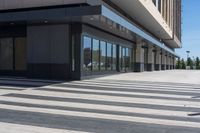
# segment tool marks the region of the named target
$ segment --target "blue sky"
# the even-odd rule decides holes
[[[182,0],[183,4],[183,13],[182,15],[183,19],[182,32],[183,30],[182,40],[183,48],[181,49],[177,49],[176,51],[181,57],[182,58],[186,58],[186,52],[187,50],[191,51],[190,56],[191,57],[200,57],[200,5],[200,0]]]

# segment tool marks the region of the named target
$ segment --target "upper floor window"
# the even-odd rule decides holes
[[[157,4],[157,0],[152,0],[152,1],[156,7]]]
[[[158,10],[160,13],[161,11],[161,4],[162,4],[161,0],[152,0],[152,1]]]

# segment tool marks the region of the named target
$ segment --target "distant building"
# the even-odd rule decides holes
[[[32,78],[65,79],[80,79],[88,76],[122,72],[130,72],[155,71],[170,69],[174,69],[176,56],[175,48],[181,48],[181,0],[0,0],[0,75],[5,75],[24,76]]]

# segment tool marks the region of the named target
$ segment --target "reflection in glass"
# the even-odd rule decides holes
[[[106,65],[107,63],[106,67],[107,65],[107,70],[111,70],[112,68],[112,44],[111,43],[107,43],[107,61]]]
[[[131,70],[131,63],[132,53],[132,49],[128,48],[124,46],[119,46],[119,50],[118,47],[118,45],[110,43],[108,43],[105,41],[99,40],[85,36],[84,35],[83,41],[84,53],[84,59],[83,70],[86,71],[90,72],[91,71],[109,71],[113,70],[116,71],[118,67],[117,64],[119,61],[119,67],[121,71],[124,71]]]
[[[15,44],[14,42],[15,46],[15,70],[21,70],[19,71],[23,70],[26,70],[27,66],[26,57],[26,50],[27,52],[26,48],[27,50],[26,43],[26,38],[21,37],[19,38],[15,38]]]
[[[13,70],[13,39],[11,38],[2,38],[4,39],[0,39],[0,70]]]
[[[106,68],[106,42],[102,41],[100,43],[100,59],[101,57],[100,61],[101,59],[100,64],[100,68],[101,70],[105,70]]]
[[[129,70],[130,66],[130,59],[129,52],[129,48],[125,48],[126,52],[125,61],[126,66],[126,70]]]
[[[126,71],[126,48],[123,47],[122,50],[122,71]]]
[[[99,40],[93,39],[93,45],[92,50],[93,48],[92,55],[92,70],[95,71],[99,70],[99,64],[100,60],[99,57],[100,53],[99,46]]]
[[[122,70],[122,46],[119,46],[119,69]]]
[[[131,63],[133,58],[132,55],[132,50],[133,49],[129,48],[129,70],[133,69],[132,68],[132,63]]]
[[[112,51],[113,57],[112,55],[113,59],[112,66],[112,70],[116,70],[117,62],[117,46],[115,45],[113,45],[113,53]]]
[[[84,59],[83,70],[86,71],[91,71],[92,66],[91,51],[92,53],[91,48],[91,38],[84,36],[83,39],[83,48],[84,52],[83,50],[84,55]]]

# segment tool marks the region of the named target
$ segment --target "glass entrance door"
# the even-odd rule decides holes
[[[123,47],[122,50],[122,71],[126,71],[126,48]]]
[[[131,49],[129,48],[120,46],[119,49],[119,61],[120,69],[122,72],[126,72],[130,70],[131,70]]]
[[[157,59],[157,55],[158,57],[157,52],[158,51],[155,51],[153,52],[154,56],[154,69],[156,68],[157,60],[156,62]]]
[[[125,62],[126,58],[126,49],[124,47],[120,46],[119,49],[119,60],[120,70],[121,72],[125,72],[126,70],[126,66]]]
[[[11,38],[2,38],[4,39],[0,39],[0,70],[13,70],[13,39]]]
[[[20,37],[16,38],[0,38],[0,71],[4,74],[15,75],[17,73],[26,71],[27,67],[26,57],[27,57],[26,39],[25,37]]]
[[[147,71],[148,63],[148,48],[144,48],[144,71]]]
[[[27,65],[26,58],[27,52],[26,48],[27,50],[26,43],[26,38],[20,37],[22,38],[15,38],[14,41],[14,55],[15,59],[14,63],[15,63],[14,67],[16,71],[25,71],[27,69]]]

